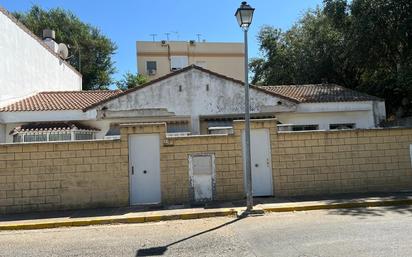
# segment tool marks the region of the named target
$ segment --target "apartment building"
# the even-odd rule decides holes
[[[195,65],[224,75],[239,80],[244,80],[244,48],[243,43],[223,42],[210,42],[184,41],[137,41],[136,45],[137,49],[137,59],[138,73],[143,74],[148,76],[150,80],[156,79],[169,73],[191,65]]]

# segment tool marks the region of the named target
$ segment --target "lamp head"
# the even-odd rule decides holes
[[[248,5],[246,1],[245,1],[243,2],[242,2],[240,7],[237,10],[235,14],[236,17],[239,25],[242,29],[247,30],[252,22],[254,10],[256,10],[249,5]]]

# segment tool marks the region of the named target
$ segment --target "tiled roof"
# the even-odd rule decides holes
[[[82,110],[89,106],[106,99],[121,93],[120,90],[111,91],[107,90],[101,90],[99,91],[66,91],[46,92],[42,92],[14,103],[2,108],[0,108],[0,112],[12,112],[35,111],[49,111],[72,110]]]
[[[269,86],[258,86],[263,90],[277,94],[292,99],[301,103],[308,103],[331,102],[344,102],[363,101],[367,101],[382,100],[380,98],[363,93],[353,90],[334,84],[312,84],[308,85],[291,85]]]

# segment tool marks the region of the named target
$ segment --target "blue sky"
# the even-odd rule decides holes
[[[136,57],[135,40],[152,40],[151,34],[157,34],[157,40],[166,39],[165,33],[170,33],[170,40],[184,40],[197,39],[197,34],[201,34],[201,38],[208,41],[239,42],[243,41],[243,35],[237,24],[234,13],[240,4],[241,0],[210,0],[206,1],[194,0],[119,0],[113,1],[102,0],[0,0],[0,5],[11,11],[27,11],[33,4],[37,4],[46,9],[60,7],[70,10],[83,21],[99,27],[103,33],[112,39],[119,46],[114,58],[117,71],[115,78],[119,78],[127,71],[136,72]],[[250,0],[249,4],[256,9],[252,26],[249,35],[250,44],[249,49],[251,57],[258,56],[258,47],[256,39],[256,35],[260,27],[267,24],[286,30],[309,8],[313,8],[322,4],[322,0]]]

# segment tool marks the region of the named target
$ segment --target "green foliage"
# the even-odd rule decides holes
[[[269,26],[262,27],[258,35],[260,48],[263,58],[252,59],[251,68],[254,73],[253,83],[266,85],[273,84],[297,84],[329,82],[341,84],[347,87],[382,97],[386,99],[388,112],[399,117],[403,116],[412,115],[412,4],[409,0],[324,0],[324,7],[308,11],[292,28],[285,32]]]
[[[125,90],[133,88],[137,86],[142,85],[148,82],[148,78],[145,76],[141,74],[137,74],[135,75],[129,72],[125,73],[127,74],[124,74],[122,79],[117,81],[115,83],[119,90]]]
[[[83,90],[103,89],[107,89],[112,82],[111,76],[115,73],[114,63],[111,58],[117,48],[115,44],[110,39],[103,35],[98,28],[83,22],[71,12],[60,8],[45,10],[38,6],[34,5],[27,13],[20,12],[14,13],[14,16],[34,33],[38,36],[42,38],[42,31],[47,28],[55,30],[56,34],[56,42],[70,45],[70,54],[73,56],[67,61],[83,74]]]

